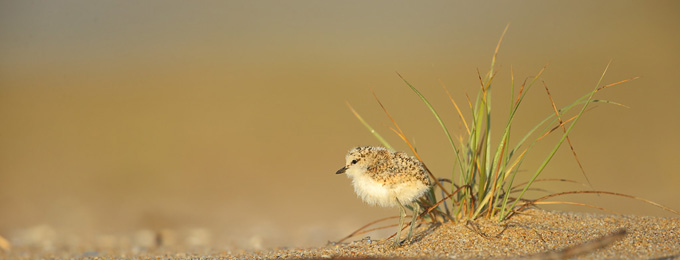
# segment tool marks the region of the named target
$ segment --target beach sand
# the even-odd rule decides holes
[[[535,209],[529,209],[503,223],[486,220],[455,224],[451,223],[424,223],[419,226],[413,242],[396,249],[390,247],[391,241],[379,241],[368,238],[355,238],[354,242],[332,243],[322,247],[310,248],[276,248],[260,250],[218,250],[214,249],[188,250],[178,247],[163,247],[149,248],[144,250],[124,248],[105,250],[98,250],[84,247],[58,248],[47,251],[35,246],[17,247],[0,252],[1,259],[268,259],[287,259],[310,258],[332,259],[355,258],[417,258],[426,259],[443,258],[466,259],[501,259],[512,258],[533,259],[565,259],[577,255],[576,259],[680,259],[680,218],[643,217],[637,216],[592,214],[565,212],[554,212]]]

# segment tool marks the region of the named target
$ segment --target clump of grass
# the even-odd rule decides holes
[[[490,70],[483,76],[478,72],[480,86],[476,98],[467,100],[471,113],[467,118],[449,92],[444,88],[465,128],[456,142],[437,111],[422,93],[399,74],[398,75],[404,82],[423,102],[440,125],[455,155],[452,159],[454,163],[450,178],[438,178],[425,167],[435,184],[428,194],[419,201],[423,210],[420,216],[457,222],[472,220],[482,217],[495,219],[501,221],[508,219],[514,212],[530,205],[546,203],[542,200],[556,196],[578,193],[590,193],[614,195],[636,199],[652,204],[680,215],[680,213],[647,200],[624,194],[591,190],[556,193],[534,200],[524,198],[526,192],[538,181],[570,181],[538,178],[566,140],[588,183],[589,181],[579,161],[569,135],[592,103],[622,105],[612,101],[595,99],[595,95],[602,90],[636,79],[636,77],[605,85],[602,82],[609,65],[604,70],[594,88],[568,105],[558,108],[552,98],[547,84],[543,84],[553,109],[549,115],[524,134],[518,142],[511,144],[510,138],[517,113],[528,92],[539,80],[546,67],[542,68],[535,76],[524,81],[517,91],[514,81],[514,75],[511,68],[510,100],[509,115],[506,122],[500,122],[500,140],[497,145],[492,145],[492,126],[498,124],[495,120],[498,112],[492,110],[491,95],[494,78],[496,74],[495,66],[496,58],[504,36],[508,28],[506,27],[492,57]],[[531,170],[526,182],[519,185],[515,184],[520,168],[529,154],[543,157],[539,166]],[[548,154],[531,154],[533,147],[546,136],[551,134],[561,135]],[[415,148],[375,94],[378,103],[394,125],[391,129],[409,146],[416,158],[422,161]],[[383,145],[391,149],[391,145],[350,106],[353,113]],[[568,118],[564,115],[570,111],[576,111],[575,115]],[[590,205],[567,202],[562,204],[574,204],[597,208]],[[371,223],[351,235],[358,235],[361,230],[375,223]],[[451,183],[448,189],[441,183]],[[437,196],[437,189],[441,195]]]

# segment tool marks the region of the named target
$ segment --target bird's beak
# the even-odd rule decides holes
[[[345,172],[347,169],[348,168],[344,167],[340,169],[336,172],[336,174],[340,174],[345,173]]]

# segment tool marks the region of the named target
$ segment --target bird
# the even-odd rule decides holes
[[[392,246],[399,247],[401,232],[406,214],[405,205],[412,205],[413,211],[413,217],[407,237],[407,241],[410,241],[420,207],[416,201],[428,192],[431,186],[431,182],[422,163],[417,159],[402,152],[397,152],[380,146],[361,146],[350,149],[345,158],[345,166],[338,170],[336,174],[345,174],[351,179],[356,194],[366,203],[383,207],[399,207],[400,211],[399,225],[396,238]]]

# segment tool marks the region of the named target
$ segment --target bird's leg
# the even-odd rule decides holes
[[[397,202],[400,207],[400,217],[398,229],[397,234],[395,238],[395,240],[392,246],[393,247],[398,247],[400,244],[400,240],[401,232],[406,214],[406,210],[405,208],[399,200],[395,198]]]
[[[420,205],[415,201],[414,201],[412,206],[413,210],[413,215],[412,220],[410,225],[410,229],[406,240],[410,242],[414,227],[416,224],[417,219],[419,214],[420,209]]]

